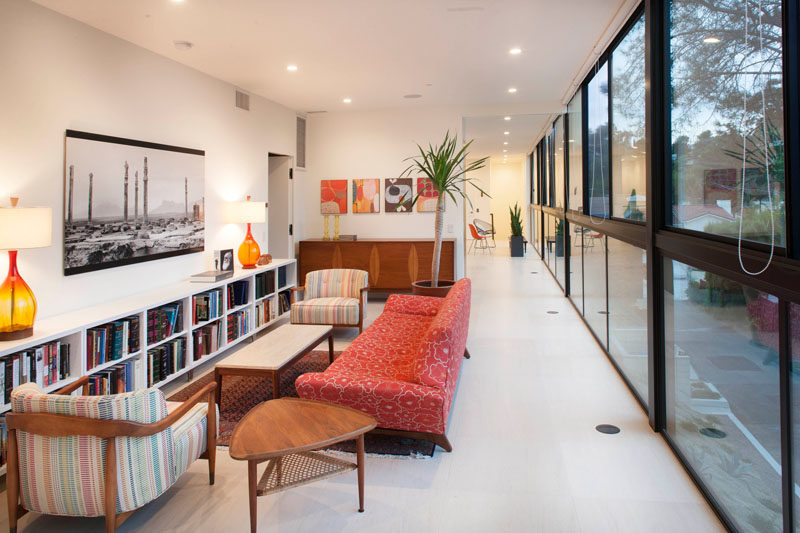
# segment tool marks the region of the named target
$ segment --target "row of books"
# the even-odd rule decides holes
[[[174,302],[174,303],[161,306],[147,311],[147,340],[148,344],[153,344],[167,338],[183,329],[183,315],[181,302]]]
[[[249,284],[247,280],[242,280],[229,284],[227,287],[228,309],[231,309],[237,306],[243,305],[248,302],[248,290]]]
[[[277,313],[276,306],[276,301],[274,297],[257,302],[254,309],[255,315],[255,326],[258,327],[262,326],[275,318]]]
[[[284,291],[278,294],[278,316],[290,311],[291,306],[290,291]]]
[[[147,351],[147,382],[149,387],[164,380],[170,375],[183,369],[186,364],[186,341],[185,337],[179,337]]]
[[[192,296],[192,323],[195,324],[220,317],[223,313],[223,308],[222,289],[216,289],[208,292]]]
[[[275,271],[269,271],[255,275],[255,295],[256,299],[262,298],[269,294],[275,292]]]
[[[224,337],[221,333],[222,327],[221,321],[217,321],[213,323],[205,325],[193,331],[193,359],[198,360],[203,356],[213,353],[221,348],[224,341]]]
[[[0,361],[0,381],[3,385],[2,390],[2,406],[9,402],[13,388],[28,382],[35,382],[41,387],[46,387],[69,377],[70,373],[70,345],[65,342],[55,341],[8,356]]]
[[[244,309],[228,316],[227,321],[227,329],[228,341],[231,342],[240,337],[250,332],[250,317],[251,309]]]
[[[120,359],[139,350],[139,317],[130,317],[92,328],[87,329],[87,339],[86,352],[87,370],[107,362]]]
[[[282,267],[278,267],[278,284],[279,288],[285,287],[287,283],[287,267],[285,266],[280,266]]]
[[[132,360],[107,368],[94,374],[89,377],[88,390],[88,395],[98,395],[115,394],[133,391],[135,387],[136,364],[140,364],[138,358],[136,361]]]

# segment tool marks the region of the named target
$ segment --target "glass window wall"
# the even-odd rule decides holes
[[[568,140],[567,146],[569,163],[568,168],[568,208],[583,213],[583,170],[582,116],[582,92],[580,88],[568,105],[567,117],[568,131],[567,130]]]
[[[648,402],[648,354],[646,257],[645,250],[608,237],[608,271],[609,343],[608,352],[634,387],[646,406]]]
[[[667,430],[693,469],[740,531],[764,533],[782,531],[781,462],[779,404],[777,298],[712,273],[699,270],[677,261],[665,260],[665,334],[667,393]]]
[[[564,207],[565,154],[565,147],[564,116],[560,115],[554,124],[553,138],[554,172],[554,207],[560,208]]]
[[[607,217],[609,213],[609,142],[608,133],[609,107],[608,74],[607,64],[605,62],[588,84],[587,90],[588,98],[588,174],[589,200],[588,213],[594,216]]]
[[[707,1],[703,0],[676,0],[671,3],[669,35],[671,74],[672,224],[679,227],[737,238],[741,227],[742,238],[770,244],[774,223],[776,245],[783,245],[785,240],[783,89],[782,66],[782,23],[781,2],[776,0],[757,2],[742,0]]]
[[[570,276],[570,298],[582,315],[584,311],[583,300],[583,238],[584,228],[570,223],[571,233],[569,254]]]
[[[611,154],[612,158],[611,180],[613,189],[613,198],[612,216],[637,221],[645,221],[646,200],[645,195],[646,189],[645,104],[645,47],[644,20],[642,16],[634,25],[612,54],[611,66],[612,138]]]
[[[587,323],[600,340],[603,347],[607,348],[608,344],[607,333],[607,289],[606,266],[606,236],[593,231],[586,231],[583,236],[584,313]]]
[[[566,286],[565,281],[565,239],[564,232],[565,224],[563,219],[555,217],[551,217],[553,221],[555,234],[554,239],[554,254],[555,272],[556,278],[562,288]]]

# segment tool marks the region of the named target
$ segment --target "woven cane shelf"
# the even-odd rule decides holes
[[[290,454],[269,460],[264,472],[257,486],[257,496],[263,496],[342,474],[357,468],[356,464],[316,452],[302,452],[295,454]]]

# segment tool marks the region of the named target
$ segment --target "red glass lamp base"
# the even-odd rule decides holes
[[[33,326],[37,308],[36,300],[30,288],[18,273],[16,263],[17,251],[11,250],[9,254],[9,272],[7,277],[0,287],[0,341],[16,340],[28,337],[33,335]]]
[[[240,246],[238,250],[238,257],[243,269],[251,269],[256,267],[256,264],[260,255],[260,249],[257,243],[251,233],[250,223],[247,224],[247,234],[244,241]]]

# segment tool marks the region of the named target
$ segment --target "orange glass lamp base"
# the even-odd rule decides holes
[[[260,249],[251,232],[251,226],[249,222],[247,225],[247,233],[244,241],[240,246],[238,250],[238,257],[243,269],[250,269],[255,268],[257,262],[260,256]]]
[[[9,269],[8,276],[0,287],[0,341],[16,340],[28,337],[33,335],[33,325],[37,308],[36,300],[30,288],[20,276],[17,270],[17,251],[13,250],[9,252]]]

